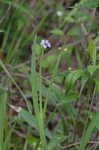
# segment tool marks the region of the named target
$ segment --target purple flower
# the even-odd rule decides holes
[[[51,43],[47,40],[41,40],[40,44],[44,49],[49,48],[51,48]]]

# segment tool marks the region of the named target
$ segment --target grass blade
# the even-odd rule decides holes
[[[97,113],[93,118],[87,129],[82,137],[79,148],[77,149],[80,150],[85,150],[85,147],[89,140],[93,131],[97,124],[98,126],[99,124],[99,113]]]

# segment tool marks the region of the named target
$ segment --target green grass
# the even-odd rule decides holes
[[[97,8],[99,3],[91,0],[82,0],[76,4],[73,4],[74,0],[68,1],[63,5],[62,1],[47,1],[41,0],[37,1],[17,0],[14,1],[10,0],[0,0],[0,150],[68,150],[99,150],[99,144],[97,136],[99,128],[99,110],[98,106],[99,92],[99,41],[98,27],[99,23],[97,15],[99,12]],[[40,44],[42,38],[51,41],[51,48],[44,49]],[[58,16],[59,11],[61,11],[62,16]]]

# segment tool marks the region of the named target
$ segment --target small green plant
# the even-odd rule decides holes
[[[33,0],[29,1],[25,0],[20,1],[18,0],[14,1],[10,0],[0,0],[0,150],[64,150],[99,150],[99,144],[97,136],[99,128],[99,110],[98,106],[99,90],[99,56],[98,52],[99,46],[99,37],[98,28],[99,24],[98,17],[99,10],[98,6],[99,4],[98,0],[95,1],[91,0],[85,0],[77,1],[71,0],[55,1]]]

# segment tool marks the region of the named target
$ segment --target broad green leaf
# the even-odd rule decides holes
[[[33,51],[35,51],[35,54],[38,56],[40,56],[42,51],[42,49],[40,45],[39,44],[35,44],[35,46],[33,46]]]
[[[47,63],[52,63],[52,62],[57,60],[57,55],[53,54],[49,54],[46,59]]]
[[[46,59],[45,58],[41,60],[41,67],[43,68],[47,68],[49,65]]]
[[[93,66],[94,65],[89,65],[87,68],[88,71],[92,76],[93,74],[99,67],[99,65]]]
[[[73,36],[81,36],[81,28],[76,26],[76,27],[71,28],[68,33],[68,35]]]
[[[58,29],[55,29],[50,32],[54,35],[58,35],[60,36],[64,35],[64,32],[62,30]]]
[[[99,6],[99,1],[97,0],[93,1],[95,0],[82,0],[78,5],[77,7],[80,8],[95,8]]]
[[[99,80],[95,79],[96,90],[99,91]]]
[[[77,93],[70,93],[66,95],[65,95],[61,101],[61,102],[58,103],[58,105],[63,105],[67,103],[71,103],[73,101],[77,100],[79,98],[79,94]]]
[[[39,139],[33,136],[27,136],[27,138],[26,138],[29,144],[31,144],[39,142]]]
[[[50,88],[50,89],[44,86],[42,86],[42,93],[44,97],[48,96],[48,98],[49,102],[53,103],[53,105],[57,104],[55,103],[61,101],[62,97],[63,97],[63,93],[58,86],[54,85],[53,84]]]
[[[70,103],[64,103],[63,107],[64,107],[65,112],[67,112],[69,116],[73,118],[73,120],[76,115],[77,117],[77,112],[73,105]]]
[[[53,54],[49,54],[46,58],[41,59],[41,67],[45,68],[49,67],[49,65],[53,64],[57,59],[57,55]]]
[[[35,117],[29,112],[24,109],[21,109],[20,113],[19,111],[19,116],[22,120],[26,122],[32,127],[36,129],[37,129],[37,125]]]
[[[65,137],[63,136],[58,136],[57,135],[53,136],[53,137],[48,145],[48,150],[55,150],[53,149],[57,148],[58,145],[65,140]]]
[[[74,85],[75,81],[76,81],[82,76],[84,72],[83,71],[79,69],[80,70],[72,71],[66,76],[65,84],[66,88],[66,89],[70,90]]]

